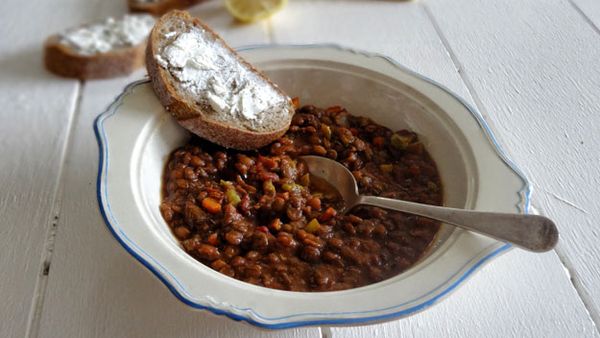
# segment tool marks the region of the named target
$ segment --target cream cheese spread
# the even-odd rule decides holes
[[[155,19],[150,15],[144,14],[133,14],[131,15],[126,15],[120,19],[115,19],[110,17],[101,22],[70,29],[60,34],[60,43],[70,47],[78,53],[84,55],[91,55],[99,53],[104,53],[118,48],[122,48],[134,46],[144,41],[155,23]]]
[[[214,111],[213,119],[229,122],[240,120],[246,128],[252,130],[260,129],[261,124],[267,119],[273,119],[278,114],[288,116],[289,112],[287,106],[288,98],[278,92],[271,84],[251,70],[249,66],[240,62],[221,42],[214,40],[210,34],[200,27],[192,27],[189,31],[178,34],[173,32],[167,33],[164,37],[169,40],[155,56],[158,64],[169,72],[180,83],[182,88],[195,98],[201,104],[208,104]]]

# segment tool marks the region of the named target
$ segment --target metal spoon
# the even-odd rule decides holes
[[[558,240],[558,231],[553,221],[545,217],[537,215],[515,214],[475,211],[429,205],[388,198],[359,195],[356,180],[350,171],[338,162],[327,158],[316,156],[302,156],[301,158],[308,166],[310,173],[323,179],[338,190],[345,204],[344,213],[358,205],[370,205],[417,215],[433,219],[488,236],[504,242],[509,242],[524,249],[536,252],[542,252],[550,250],[555,246]]]

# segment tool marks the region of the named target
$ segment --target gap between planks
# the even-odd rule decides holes
[[[568,2],[583,19],[586,23],[588,23],[595,32],[600,35],[600,29],[592,20],[574,1],[575,0],[569,0]]]
[[[488,115],[486,110],[471,81],[465,72],[463,67],[442,31],[437,21],[425,3],[421,2],[420,4],[423,8],[427,16],[431,22],[443,45],[451,59],[469,94],[472,97],[477,109],[481,112],[484,117]],[[554,251],[557,255],[571,283],[582,302],[598,333],[600,333],[600,315],[589,300],[590,297],[584,288],[573,265],[559,247],[555,247]],[[574,8],[593,29],[600,34],[600,31],[586,15],[570,0],[569,1]]]
[[[578,274],[571,261],[567,256],[561,249],[559,241],[558,245],[554,250],[560,261],[570,281],[581,300],[597,331],[600,333],[600,314],[595,308],[591,301],[591,297],[585,289]],[[535,206],[537,210],[543,210],[542,208]]]
[[[61,157],[57,183],[52,194],[52,205],[49,224],[41,256],[39,267],[39,273],[34,290],[34,294],[30,308],[26,332],[25,337],[38,337],[40,319],[46,292],[47,283],[51,266],[51,261],[59,222],[61,207],[62,209],[64,175],[73,136],[73,130],[80,115],[82,98],[85,82],[80,80],[76,88],[77,94],[74,108],[69,118],[67,128],[67,134],[61,152]]]

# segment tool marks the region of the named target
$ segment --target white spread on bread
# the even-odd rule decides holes
[[[155,23],[155,19],[151,15],[143,14],[133,14],[131,15],[126,15],[120,19],[115,19],[110,17],[101,22],[70,29],[60,34],[60,43],[68,46],[79,54],[86,55],[92,55],[98,53],[104,53],[119,48],[124,48],[134,46],[144,41]]]
[[[252,130],[261,124],[263,120],[272,119],[274,115],[288,116],[288,98],[281,94],[268,82],[248,66],[240,62],[233,53],[226,48],[222,42],[216,40],[201,27],[192,27],[186,32],[179,33],[176,37],[171,31],[163,36],[169,41],[155,55],[156,62],[171,74],[174,79],[180,83],[182,88],[195,97],[198,103],[210,105],[214,112],[213,119],[229,121],[233,119],[239,119],[245,127]]]

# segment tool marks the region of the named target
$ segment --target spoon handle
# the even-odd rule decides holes
[[[476,211],[435,206],[387,198],[371,196],[361,196],[356,204],[376,206],[426,217],[454,225],[468,230],[486,235],[505,242],[509,242],[521,248],[536,252],[550,251],[556,244],[558,240],[558,231],[554,223],[548,218],[537,215],[515,214]]]

